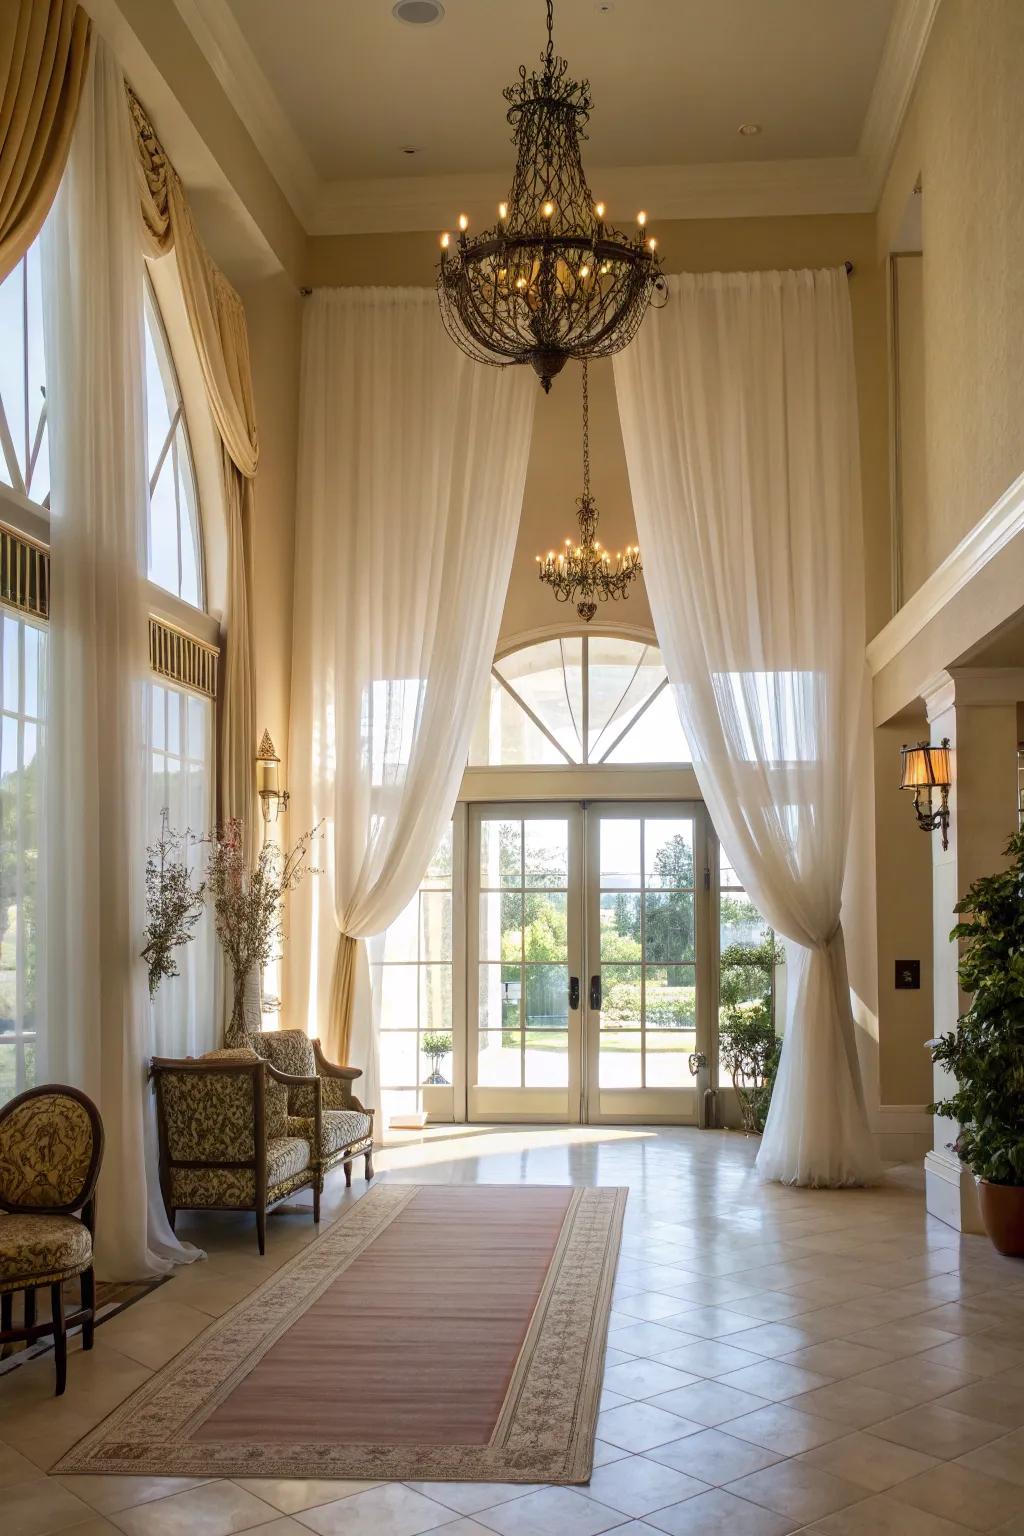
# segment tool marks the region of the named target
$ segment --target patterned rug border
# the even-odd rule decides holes
[[[231,1477],[285,1477],[322,1479],[582,1483],[590,1478],[612,1291],[628,1190],[616,1187],[575,1190],[490,1442],[485,1446],[390,1445],[386,1444],[193,1442],[188,1438],[277,1340],[422,1189],[437,1187],[383,1182],[358,1200],[316,1239],[209,1327],[141,1386],[56,1463],[53,1473]]]

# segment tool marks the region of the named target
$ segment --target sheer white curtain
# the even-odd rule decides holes
[[[647,585],[655,624],[706,803],[735,870],[768,922],[789,941],[788,1019],[779,1074],[757,1164],[761,1177],[790,1183],[830,1186],[871,1182],[879,1172],[863,1099],[840,918],[864,665],[863,573],[857,405],[847,276],[835,271],[670,276],[668,303],[615,360],[616,388]]]
[[[327,818],[326,878],[308,882],[292,902],[289,991],[311,1034],[319,1034],[327,1049],[368,1069],[367,1102],[375,1095],[375,1055],[369,1034],[364,947],[354,942],[381,933],[411,899],[452,814],[473,725],[491,666],[515,544],[528,458],[536,382],[525,368],[500,371],[472,363],[451,344],[442,327],[432,289],[320,290],[307,301],[303,336],[290,763],[292,833]]]
[[[46,869],[42,948],[45,972],[40,1078],[77,1084],[95,1099],[104,1120],[106,1147],[99,1189],[97,1267],[105,1279],[137,1278],[198,1254],[179,1243],[167,1225],[155,1180],[147,1180],[145,1147],[152,1141],[146,1068],[153,1044],[145,969],[138,957],[143,922],[146,765],[144,719],[148,664],[143,586],[147,491],[144,438],[143,277],[133,150],[121,71],[108,47],[97,37],[65,175],[43,236],[44,314],[51,469],[51,606],[42,853]]]

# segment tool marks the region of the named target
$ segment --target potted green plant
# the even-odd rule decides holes
[[[1011,862],[1005,870],[976,881],[955,909],[961,918],[949,937],[962,945],[959,970],[960,985],[972,1002],[953,1030],[931,1042],[932,1060],[948,1069],[956,1083],[950,1096],[931,1105],[929,1111],[955,1121],[959,1131],[951,1146],[977,1179],[982,1217],[993,1244],[1003,1254],[1024,1255],[1024,831],[1012,836],[1005,852]]]
[[[423,1036],[422,1049],[430,1060],[431,1070],[425,1084],[438,1086],[447,1085],[447,1079],[441,1074],[440,1065],[445,1056],[451,1052],[453,1043],[451,1034],[443,1033],[428,1033]]]

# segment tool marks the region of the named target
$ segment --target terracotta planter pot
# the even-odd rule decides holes
[[[986,1230],[993,1244],[1000,1253],[1010,1256],[1024,1256],[1024,1186],[1014,1186],[994,1184],[982,1179],[978,1183],[981,1213]]]

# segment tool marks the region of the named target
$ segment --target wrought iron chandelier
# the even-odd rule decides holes
[[[540,580],[550,585],[558,602],[576,601],[578,615],[588,624],[597,612],[597,600],[615,600],[628,597],[630,585],[642,572],[639,548],[631,545],[613,557],[601,545],[596,536],[599,514],[590,490],[589,409],[587,360],[582,360],[583,493],[577,502],[580,533],[577,543],[567,537],[563,552],[557,554],[552,550],[545,557],[537,556]]]
[[[622,349],[636,333],[656,287],[663,288],[656,240],[646,229],[646,213],[637,214],[638,233],[631,238],[606,221],[604,204],[594,201],[582,167],[580,143],[591,110],[590,82],[569,79],[567,62],[555,54],[553,43],[553,0],[547,0],[547,43],[539,73],[520,68],[519,81],[504,90],[518,160],[509,199],[499,205],[499,222],[478,236],[468,236],[468,216],[460,214],[457,246],[448,232],[443,233],[437,286],[443,322],[454,341],[473,359],[497,365],[532,363],[546,392],[568,358],[604,357]]]

